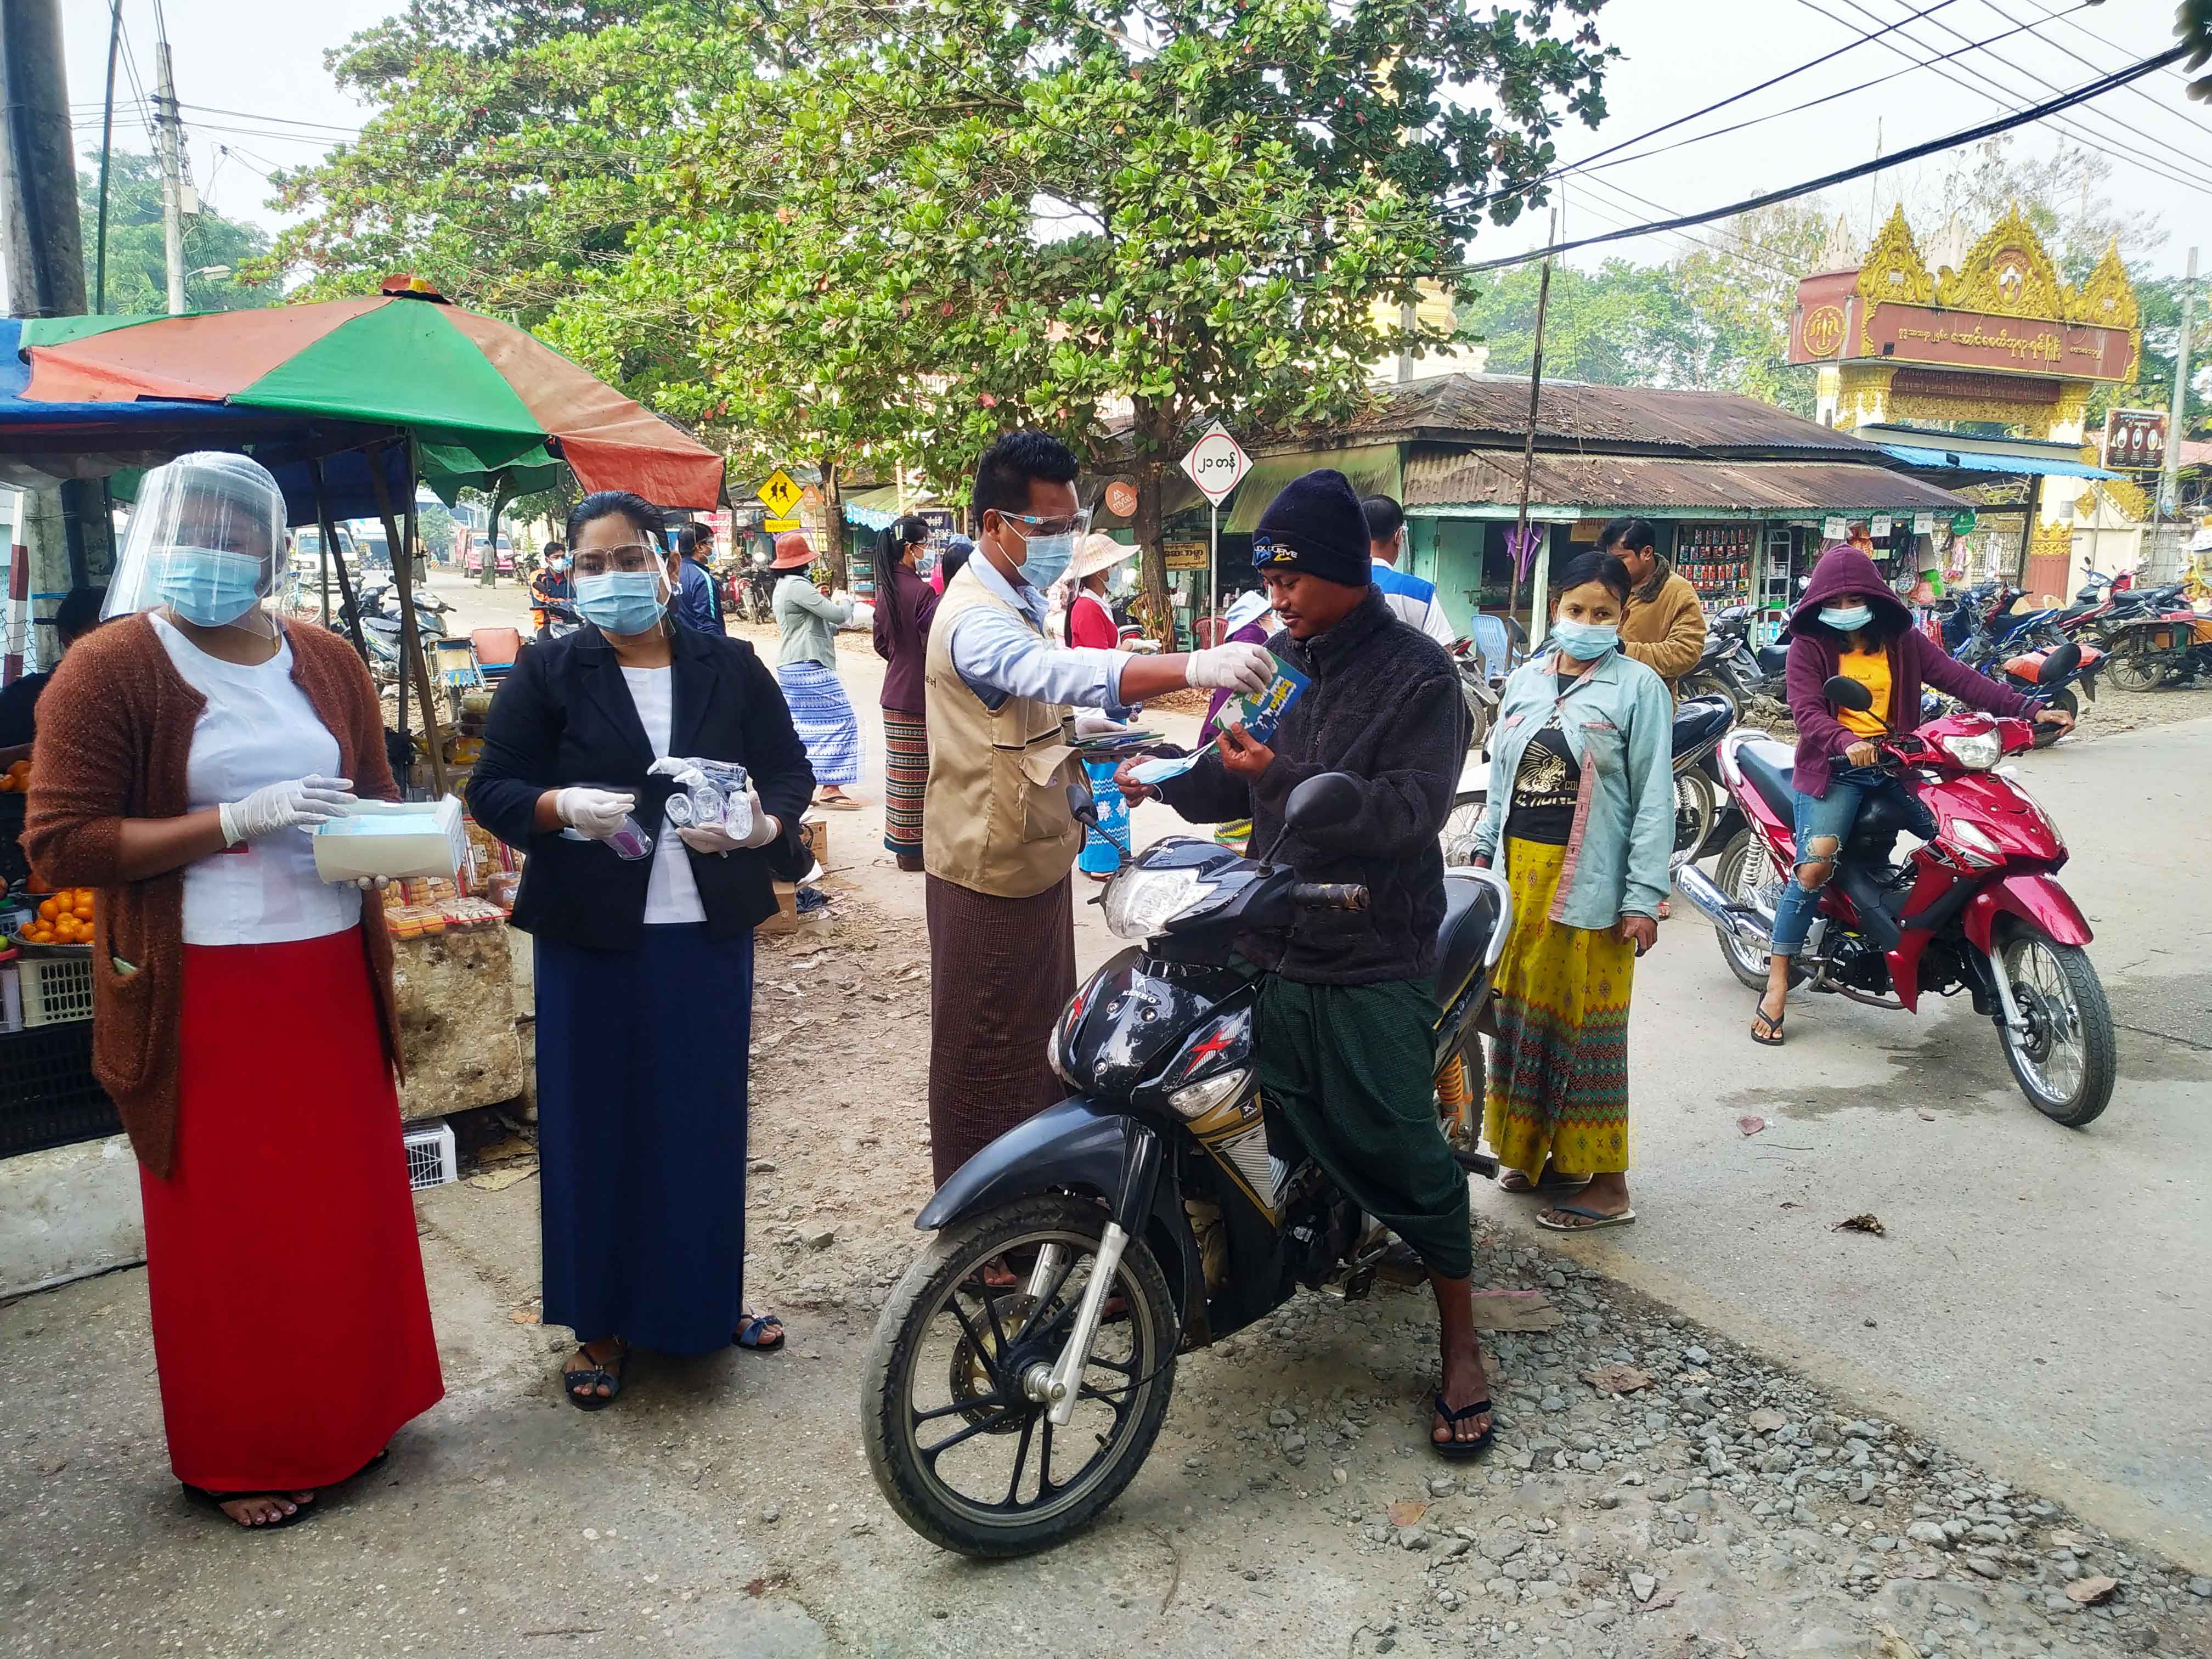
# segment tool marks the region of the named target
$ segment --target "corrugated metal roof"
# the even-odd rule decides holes
[[[1537,424],[1538,444],[1587,444],[1706,452],[1821,451],[1840,457],[1875,456],[1875,446],[1742,394],[1552,381],[1540,389]],[[1526,378],[1456,373],[1407,383],[1377,385],[1375,404],[1341,428],[1342,437],[1395,435],[1435,441],[1480,437],[1520,438],[1528,425],[1528,391]]]
[[[1973,505],[1960,496],[1886,466],[1823,460],[1755,462],[1692,461],[1608,455],[1568,455],[1540,452],[1534,459],[1530,500],[1534,506],[1608,511],[1617,509],[1799,512],[1954,511]],[[1521,491],[1522,457],[1506,451],[1477,451],[1455,454],[1419,454],[1406,464],[1404,503],[1410,511],[1422,507],[1516,505]]]

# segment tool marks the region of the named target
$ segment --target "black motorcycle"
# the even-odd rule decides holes
[[[1110,928],[1134,944],[1099,969],[1069,1002],[1049,1042],[1049,1058],[1070,1097],[993,1141],[939,1188],[915,1224],[938,1236],[890,1295],[867,1356],[863,1407],[864,1443],[879,1489],[906,1523],[944,1548],[980,1559],[1019,1555],[1056,1545],[1095,1519],[1130,1482],[1151,1450],[1169,1404],[1177,1354],[1207,1346],[1264,1317],[1304,1286],[1342,1282],[1346,1297],[1364,1296],[1384,1266],[1391,1237],[1338,1190],[1257,1090],[1254,1014],[1261,981],[1237,955],[1239,937],[1288,936],[1312,913],[1365,908],[1364,887],[1303,884],[1290,868],[1237,855],[1212,842],[1176,838],[1155,844],[1121,868],[1099,897]],[[1500,875],[1470,870],[1449,872],[1435,988],[1442,1014],[1434,1030],[1439,1111],[1465,1130],[1482,1099],[1482,1048],[1474,1026],[1510,926],[1510,890]],[[1322,774],[1297,786],[1286,805],[1285,825],[1306,831],[1347,820],[1360,793],[1344,774]],[[1494,1176],[1497,1164],[1456,1136],[1462,1166]],[[1087,822],[1091,802],[1079,786],[1070,793]]]
[[[1698,664],[1683,678],[1678,689],[1684,696],[1719,696],[1728,701],[1735,717],[1740,718],[1747,702],[1765,689],[1767,677],[1761,661],[1747,642],[1753,617],[1748,606],[1731,606],[1711,619]]]

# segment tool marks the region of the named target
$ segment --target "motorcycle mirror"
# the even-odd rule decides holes
[[[2070,641],[2046,655],[2039,669],[2038,678],[2040,681],[2059,681],[2073,674],[2081,664],[2082,653],[2079,643]]]
[[[1285,805],[1285,827],[1303,831],[1331,827],[1345,823],[1357,815],[1364,799],[1357,781],[1345,773],[1329,772],[1316,775],[1293,787]]]
[[[1066,795],[1071,814],[1079,820],[1095,827],[1097,821],[1095,796],[1085,782],[1077,781],[1066,786]]]
[[[1869,711],[1873,705],[1872,693],[1865,684],[1844,676],[1838,675],[1826,679],[1823,687],[1823,696],[1826,701],[1840,708],[1863,713]]]

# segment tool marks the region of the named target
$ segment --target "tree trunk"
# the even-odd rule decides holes
[[[1173,652],[1176,646],[1172,609],[1169,595],[1161,529],[1164,471],[1157,459],[1139,461],[1137,470],[1138,503],[1133,527],[1140,548],[1140,586],[1145,599],[1149,631],[1164,651]]]
[[[825,458],[820,462],[824,546],[817,551],[830,565],[832,586],[840,591],[849,591],[845,528],[842,507],[840,462],[834,458]]]

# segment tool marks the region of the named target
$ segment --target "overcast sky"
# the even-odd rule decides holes
[[[1607,79],[1608,118],[1597,133],[1573,127],[1559,140],[1562,157],[1578,161],[1918,12],[1927,15],[1883,38],[1922,60],[2007,34],[1987,52],[1968,51],[1941,66],[1968,86],[1921,68],[1847,97],[1571,182],[1565,203],[1569,237],[1715,206],[1859,162],[1882,150],[1886,155],[2047,98],[2171,45],[2172,0],[1612,0],[1595,19],[1603,39],[1624,52]],[[273,167],[308,161],[366,112],[340,95],[323,67],[324,52],[396,8],[390,0],[165,0],[179,92],[191,131],[191,169],[207,201],[228,215],[276,225],[264,175]],[[2188,102],[2179,74],[2165,70],[2059,118],[2076,135],[2130,160],[2117,166],[2111,187],[2124,208],[2155,212],[2172,234],[2151,258],[2157,271],[2178,273],[2192,242],[2212,254],[2212,106]],[[1640,150],[1833,94],[1905,68],[1905,58],[1875,40],[1692,124],[1629,148]],[[70,97],[82,148],[97,148],[107,42],[105,0],[72,0],[64,6]],[[1932,188],[1945,164],[1938,155],[1838,191],[1835,202],[1863,222],[1871,209]],[[122,0],[125,32],[143,84],[150,91],[155,76],[155,0]],[[148,149],[147,122],[125,74],[118,74],[118,144]],[[1540,240],[1541,216],[1480,241],[1477,258],[1516,252]],[[1680,240],[1645,237],[1606,251],[1650,261],[1680,251]],[[2048,149],[2056,142],[2047,125],[2021,129],[2021,148]]]

